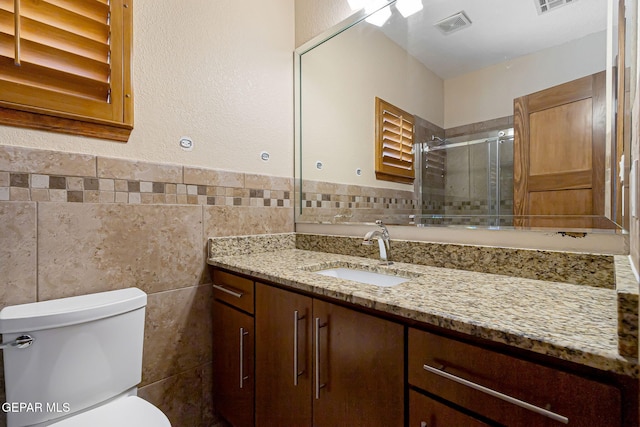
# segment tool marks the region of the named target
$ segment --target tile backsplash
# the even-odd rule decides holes
[[[44,151],[4,146],[0,151],[0,201],[70,202],[91,203],[170,204],[187,204],[227,206],[292,207],[292,178],[264,176],[227,171],[200,169],[175,165],[157,164],[118,159]],[[78,159],[78,165],[73,165],[73,159]]]
[[[211,392],[211,356],[216,344],[202,337],[211,337],[212,327],[210,319],[212,295],[206,260],[207,237],[293,232],[292,178],[172,165],[0,145],[0,275],[4,280],[0,292],[0,307],[134,286],[148,293],[142,379],[138,394],[160,407],[175,426],[209,427],[222,425],[214,413]],[[0,416],[0,427],[5,425],[5,418]]]

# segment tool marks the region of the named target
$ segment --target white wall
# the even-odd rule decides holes
[[[134,61],[135,127],[127,144],[9,127],[0,127],[0,144],[4,144],[132,159],[282,176],[293,176],[293,99],[294,0],[248,0],[240,2],[232,0],[191,0],[187,1],[139,1],[134,3]],[[194,151],[186,152],[179,148],[178,142],[181,136],[190,136],[195,142]],[[258,158],[262,149],[271,153],[271,159],[265,163]]]
[[[295,0],[295,24],[296,30],[295,40],[296,48],[327,30],[350,16],[353,12],[350,8],[346,0]]]
[[[600,32],[571,42],[529,55],[517,58],[445,81],[444,85],[445,99],[444,106],[445,128],[453,127],[506,116],[513,115],[513,102],[515,98],[605,70],[606,64],[606,32]]]
[[[413,185],[401,184],[375,180],[375,100],[376,96],[406,111],[419,116],[439,126],[443,125],[443,81],[369,23],[362,22],[302,56],[301,64],[302,80],[302,159],[303,175],[305,179],[357,185],[413,190]],[[324,167],[320,170],[315,168],[316,161],[322,161]],[[357,167],[363,171],[361,177],[355,174]]]

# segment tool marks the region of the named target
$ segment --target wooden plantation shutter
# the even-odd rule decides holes
[[[0,123],[11,125],[13,120],[24,126],[127,141],[133,123],[133,107],[131,87],[130,56],[132,33],[131,0],[0,0],[0,108]],[[33,122],[31,126],[21,122],[25,120]],[[87,122],[81,126],[72,121]],[[22,113],[13,113],[7,110],[17,110]],[[56,122],[52,117],[61,119]]]
[[[415,178],[413,146],[414,140],[414,119],[412,115],[381,99],[376,96],[376,179],[411,184]]]

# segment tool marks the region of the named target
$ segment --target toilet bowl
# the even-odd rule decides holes
[[[165,415],[157,408],[148,402],[136,396],[129,396],[104,405],[99,406],[96,408],[47,425],[54,427],[102,427],[127,426],[150,427],[169,427],[170,425]]]
[[[42,427],[46,426],[65,427],[170,427],[170,422],[158,408],[137,396],[137,386],[141,380],[146,294],[137,288],[119,290],[8,307],[0,309],[0,331],[3,341],[6,400],[1,409],[7,414],[7,427]]]

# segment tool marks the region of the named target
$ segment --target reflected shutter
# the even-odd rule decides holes
[[[414,119],[412,115],[377,97],[376,100],[376,179],[412,184],[415,176],[414,167],[414,153],[413,149],[414,137]]]

